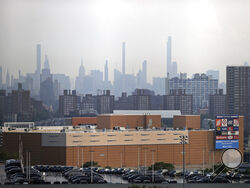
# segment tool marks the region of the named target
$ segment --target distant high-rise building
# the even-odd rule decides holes
[[[36,47],[36,67],[37,65],[35,73],[33,76],[33,95],[37,97],[38,98],[39,98],[40,92],[40,84],[41,80],[40,76],[41,72],[41,44],[37,44]]]
[[[70,89],[68,92],[68,90],[64,90],[64,94],[60,96],[59,97],[59,112],[60,116],[70,116],[70,114],[74,114],[76,113],[78,109],[77,108],[77,97],[76,92],[77,91],[73,90],[71,95]]]
[[[26,91],[22,89],[22,84],[18,84],[18,90],[13,90],[11,95],[12,97],[12,111],[15,113],[29,113],[30,111],[30,91]]]
[[[105,92],[104,90],[102,95],[97,95],[97,110],[99,114],[113,113],[114,107],[114,95],[110,95],[110,90],[106,90]]]
[[[63,94],[63,90],[70,90],[71,88],[70,77],[65,75],[66,74],[53,74],[53,83],[55,80],[59,80],[58,81],[60,85],[60,94]]]
[[[127,96],[127,93],[125,92],[123,92],[121,96],[120,98],[119,96],[118,100],[115,100],[115,102],[114,109],[117,110],[131,110],[133,109],[133,105],[132,96]]]
[[[206,72],[207,76],[212,76],[212,78],[219,80],[219,71],[217,70],[209,70]]]
[[[171,77],[172,75],[171,76],[172,70],[172,50],[171,48],[172,44],[172,40],[171,36],[168,36],[167,49],[167,69],[166,76],[168,72],[169,73]]]
[[[154,95],[152,96],[151,97],[151,110],[161,110],[165,109],[163,108],[164,106],[164,102],[163,100],[164,96],[162,95]]]
[[[93,81],[92,82],[92,92],[88,92],[91,93],[96,93],[98,89],[99,90],[100,90],[104,89],[103,78],[103,72],[102,72],[98,70],[91,70],[91,71],[90,75]]]
[[[177,68],[177,64],[178,63],[174,62],[172,64],[172,72],[173,76],[172,74],[173,77],[178,77]]]
[[[153,77],[153,90],[154,90],[156,94],[160,95],[164,95],[165,93],[165,78],[157,77]]]
[[[143,88],[146,88],[147,80],[147,62],[145,59],[142,64],[142,82]]]
[[[168,36],[167,47],[167,70],[166,75],[167,77],[169,73],[169,78],[178,77],[177,64],[176,62],[172,62],[172,37],[170,36]]]
[[[44,68],[45,69],[51,70],[50,69],[50,67],[47,55],[45,55]]]
[[[244,132],[245,140],[247,140],[247,137],[250,132],[250,79],[250,67],[248,66],[227,66],[226,71],[226,77],[227,99],[227,113],[232,114],[240,115],[244,115],[245,120],[244,121]]]
[[[50,70],[49,63],[47,55],[45,57],[44,65],[44,69],[43,67],[42,72],[40,78],[40,83],[41,83],[48,79],[49,78],[50,78],[52,82],[52,75],[50,74]]]
[[[182,115],[188,115],[192,114],[193,108],[192,109],[193,104],[192,102],[193,98],[192,95],[188,94],[186,94],[184,89],[177,89],[173,90],[170,90],[170,94],[168,95],[164,95],[163,97],[164,105],[163,109],[168,110],[180,110]]]
[[[151,110],[151,96],[155,93],[147,89],[136,89],[135,92],[134,91],[132,98],[133,96],[133,109],[136,110]]]
[[[41,44],[37,44],[36,48],[37,52],[36,54],[37,60],[36,59],[37,64],[36,71],[39,75],[41,72]]]
[[[14,87],[14,77],[15,76],[11,75],[11,82],[10,86],[11,88]]]
[[[113,83],[114,89],[114,94],[117,96],[121,95],[122,91],[122,84],[123,80],[122,82],[123,78],[122,74],[119,70],[115,69],[114,70],[114,85]]]
[[[10,76],[8,71],[7,69],[6,80],[6,88],[9,88],[10,86]]]
[[[104,80],[106,84],[108,81],[108,61],[107,59],[105,64],[104,71],[104,78],[105,76]]]
[[[85,75],[85,70],[83,64],[83,58],[81,58],[81,65],[79,69],[79,74],[77,75],[81,78],[83,78]]]
[[[92,94],[86,94],[86,95],[82,97],[82,101],[80,111],[79,113],[82,114],[97,114],[97,96],[93,96]]]
[[[79,73],[75,80],[75,88],[78,92],[83,93],[88,91],[84,91],[84,86],[85,86],[84,82],[85,74],[85,70],[83,64],[83,60],[81,57],[81,64],[79,68]]]
[[[218,115],[221,115],[226,114],[226,95],[223,94],[223,89],[217,89],[215,94],[211,95],[209,95],[209,114],[211,118],[215,118],[217,114]]]
[[[193,105],[193,113],[198,113],[200,109],[207,109],[208,107],[209,99],[209,95],[214,94],[216,93],[216,89],[218,89],[218,80],[210,77],[205,74],[195,74],[193,78],[191,79],[183,77],[179,78],[177,77],[169,79],[170,78],[166,78],[165,86],[166,90],[166,95],[169,95],[171,90],[185,89],[185,94],[192,95],[193,97],[193,101],[192,99]]]
[[[126,45],[124,41],[122,44],[122,72],[123,76],[126,74],[125,69],[125,51]]]
[[[52,79],[52,77],[49,77],[47,78],[43,81],[41,82],[40,87],[40,98],[43,103],[49,106],[54,104],[55,100],[54,91],[54,87]]]

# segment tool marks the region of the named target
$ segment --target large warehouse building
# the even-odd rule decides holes
[[[185,144],[185,162],[188,167],[210,166],[214,163],[220,162],[221,154],[223,150],[215,150],[215,134],[214,130],[197,130],[197,125],[195,125],[195,129],[191,130],[191,124],[188,129],[181,129],[180,125],[180,121],[176,120],[179,128],[174,130],[163,130],[159,128],[160,126],[155,125],[156,128],[138,129],[137,130],[133,127],[129,129],[111,130],[114,127],[111,120],[109,119],[116,115],[103,115],[97,118],[97,127],[108,129],[89,129],[84,126],[50,127],[17,128],[3,127],[3,148],[9,152],[18,153],[20,146],[20,141],[22,146],[21,150],[25,161],[26,152],[30,152],[32,164],[56,165],[79,166],[88,161],[96,161],[101,166],[126,167],[151,166],[153,162],[164,162],[171,163],[177,166],[182,166],[182,145],[180,139],[182,135],[187,136],[187,144]],[[239,148],[243,153],[243,122],[244,118],[239,116]],[[144,125],[155,123],[159,116],[147,117]],[[124,116],[118,115],[115,120],[120,117],[125,123],[118,126],[126,125]]]

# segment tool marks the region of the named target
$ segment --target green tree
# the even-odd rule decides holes
[[[173,170],[174,170],[174,165],[170,163],[158,162],[157,161],[154,165],[154,170],[166,169],[170,171]],[[148,168],[150,169],[148,170],[152,170],[152,166]]]
[[[94,161],[93,162],[89,161],[87,162],[86,162],[81,166],[84,168],[91,167],[91,164],[93,164],[93,167],[97,167],[98,165],[98,163]]]
[[[10,159],[18,159],[18,157],[17,153],[9,153],[9,152],[4,150],[4,149],[1,148],[0,151],[0,160],[3,161]]]

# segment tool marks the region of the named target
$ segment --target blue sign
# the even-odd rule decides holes
[[[216,140],[216,149],[222,149],[235,148],[239,148],[239,141],[237,140]]]

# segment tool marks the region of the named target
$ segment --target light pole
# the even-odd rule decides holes
[[[185,187],[185,144],[187,144],[188,138],[188,136],[183,134],[180,134],[179,137],[180,138],[176,140],[180,140],[180,143],[182,144],[182,148],[183,152],[182,150],[183,156],[183,188]]]
[[[138,146],[138,174],[139,172],[140,161],[139,156],[140,158],[139,151],[139,144]]]
[[[78,156],[77,165],[79,168],[79,157],[80,159],[79,154],[80,156],[79,151],[79,145],[78,147]]]
[[[122,159],[123,161],[122,155],[123,153],[121,151],[121,169],[122,167]]]
[[[145,154],[144,165],[145,167],[144,172],[146,176],[146,172],[147,158],[147,149],[149,148],[143,148],[145,150]]]
[[[203,177],[204,175],[204,166],[205,158],[204,154],[205,152],[203,148]]]
[[[95,151],[91,150],[90,149],[91,157],[91,183],[93,183],[93,170],[92,172],[93,164],[93,152]]]
[[[83,159],[83,147],[82,150],[82,155],[81,159],[82,163],[81,161],[81,166],[83,166],[83,162],[84,164]]]
[[[213,152],[213,175],[214,173],[214,150]]]
[[[154,183],[154,151],[156,150],[151,150],[152,152],[152,183]]]

